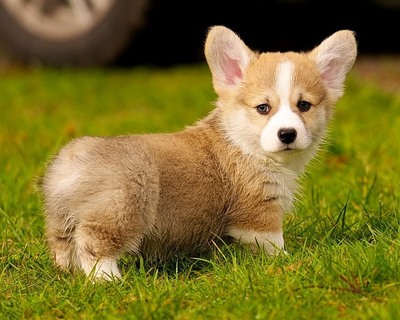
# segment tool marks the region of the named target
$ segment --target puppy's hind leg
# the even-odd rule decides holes
[[[115,236],[111,235],[116,231],[102,229],[102,227],[93,222],[86,221],[88,222],[82,222],[80,226],[78,227],[75,240],[77,244],[76,254],[77,262],[86,275],[92,278],[110,280],[114,278],[120,278],[121,274],[117,264],[117,261],[122,253],[119,249],[121,247],[120,243],[110,240]]]
[[[120,278],[121,274],[117,264],[118,260],[124,252],[137,252],[143,237],[143,233],[138,230],[134,225],[130,227],[122,224],[111,217],[105,224],[97,218],[93,219],[88,217],[79,222],[75,235],[76,251],[76,258],[79,265],[86,275],[92,278],[110,280],[113,278]],[[96,216],[105,215],[101,213]]]
[[[61,209],[57,206],[53,206],[52,203],[46,205],[46,231],[47,241],[50,251],[50,253],[57,267],[66,270],[76,268],[75,255],[75,250],[74,235],[75,227],[73,219],[69,214],[66,208]]]
[[[138,197],[130,197],[122,192],[114,191],[110,197],[110,194],[97,195],[97,202],[90,202],[79,210],[83,210],[76,228],[74,237],[76,248],[76,257],[79,265],[86,275],[95,279],[104,279],[109,280],[113,278],[120,278],[121,274],[117,264],[118,259],[125,253],[138,253],[143,237],[152,230],[154,223],[154,218],[157,202],[157,198],[151,198],[154,200],[145,202],[139,201]],[[126,201],[127,197],[133,201]]]

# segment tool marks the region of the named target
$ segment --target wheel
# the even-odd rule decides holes
[[[30,64],[35,63],[53,66],[94,66],[103,65],[113,62],[131,40],[133,35],[144,25],[146,11],[149,0],[0,0],[0,41],[11,59]]]

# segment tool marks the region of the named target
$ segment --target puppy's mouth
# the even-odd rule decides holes
[[[307,150],[311,145],[300,145],[293,143],[291,144],[282,144],[281,148],[278,148],[280,149],[276,151],[278,152],[298,152]]]
[[[282,148],[279,149],[278,152],[291,152],[302,151],[303,149],[304,148],[299,148],[295,146],[291,145],[283,145]]]
[[[312,146],[312,144],[298,143],[292,143],[288,144],[282,143],[281,144],[274,146],[275,147],[268,150],[269,149],[264,149],[265,152],[269,154],[279,154],[284,155],[295,154],[306,151],[307,150]]]
[[[279,156],[283,156],[285,157],[290,156],[302,151],[302,149],[296,148],[289,145],[285,145],[287,146],[282,146],[282,147],[274,151],[270,152],[268,152],[269,155],[273,157],[274,155]]]

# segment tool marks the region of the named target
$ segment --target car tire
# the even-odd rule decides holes
[[[38,26],[37,30],[26,23],[33,15],[21,14],[21,10],[14,10],[10,9],[11,0],[0,0],[0,42],[2,47],[9,59],[26,64],[38,64],[52,66],[76,66],[85,67],[105,65],[113,62],[129,43],[136,32],[144,26],[146,13],[149,0],[113,0],[99,19],[89,27],[75,30],[73,34],[60,36],[48,28],[42,28],[41,21],[34,22]],[[68,31],[67,27],[59,30]]]

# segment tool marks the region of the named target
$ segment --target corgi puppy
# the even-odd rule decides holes
[[[122,277],[117,261],[125,253],[141,254],[147,257],[165,258],[174,254],[197,254],[208,249],[215,239],[230,239],[272,255],[284,250],[283,214],[291,209],[299,178],[323,141],[334,106],[343,93],[345,78],[355,62],[358,49],[353,31],[343,30],[334,33],[309,52],[261,53],[253,51],[233,31],[223,26],[213,26],[209,30],[205,43],[205,54],[212,76],[213,87],[217,95],[216,106],[205,118],[179,132],[173,133],[128,135],[113,137],[82,137],[71,141],[53,157],[42,179],[41,188],[44,200],[45,222],[48,245],[56,265],[62,268],[82,270],[93,279],[110,279]]]

